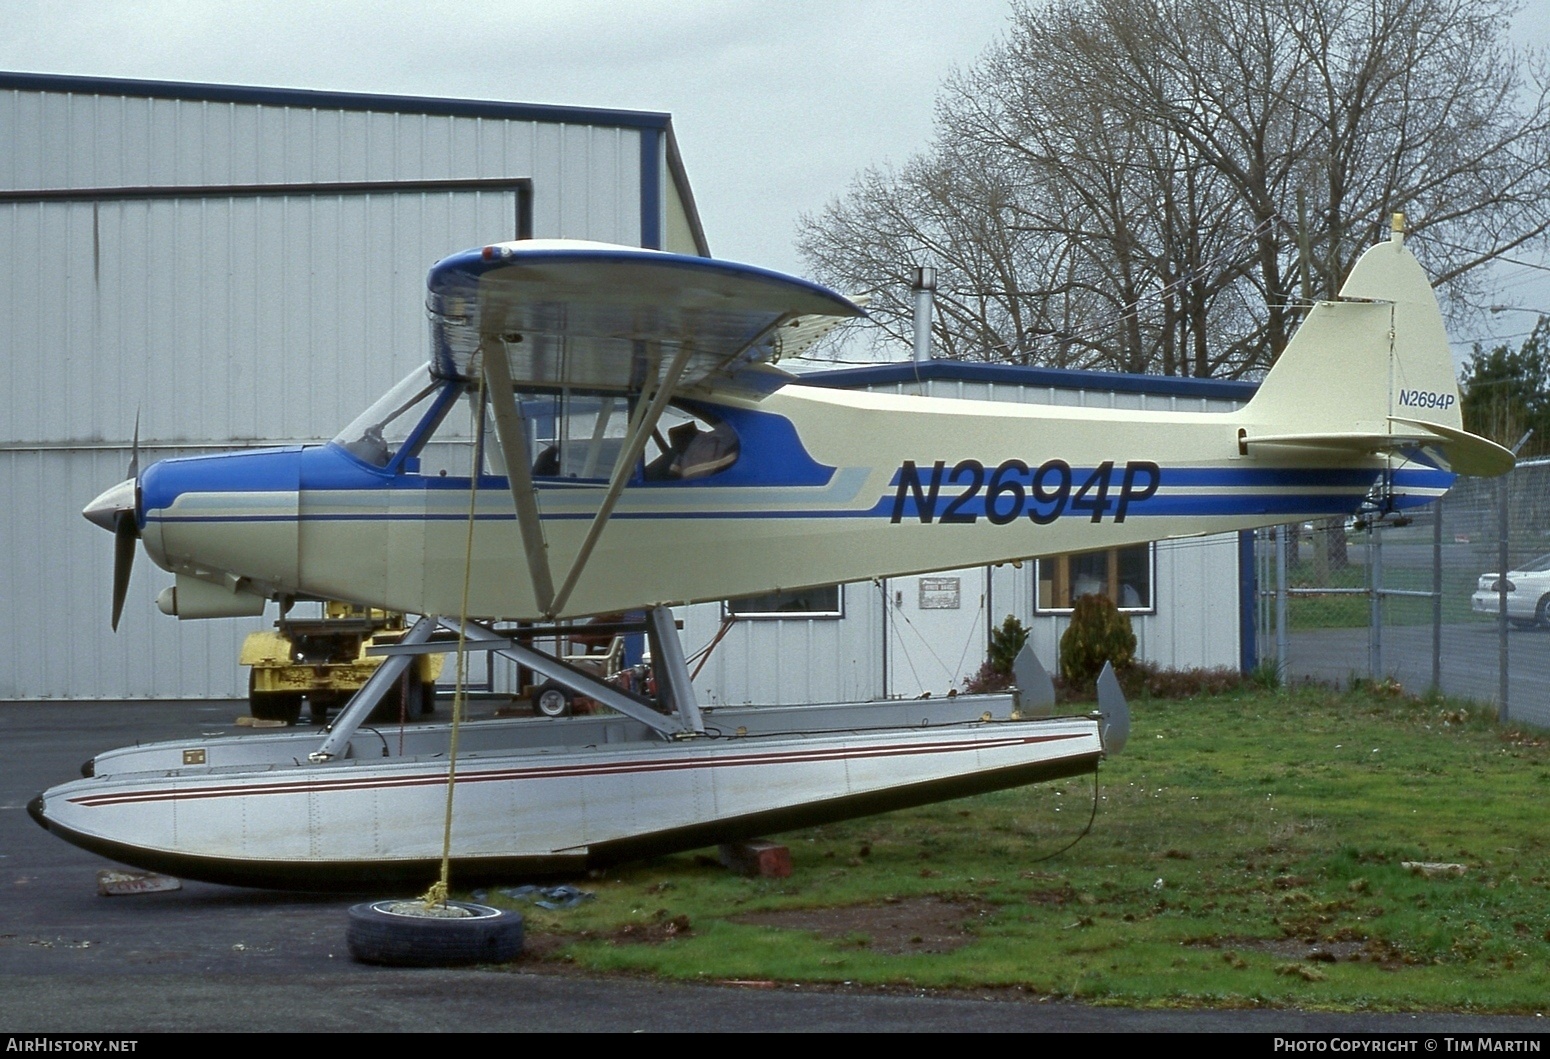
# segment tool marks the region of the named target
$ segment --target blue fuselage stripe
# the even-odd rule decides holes
[[[1126,519],[1173,517],[1225,517],[1268,514],[1334,514],[1352,511],[1364,498],[1365,492],[1302,494],[1241,493],[1229,495],[1159,496],[1129,506]],[[831,509],[647,511],[614,510],[612,521],[670,520],[867,519],[891,519],[896,501],[891,495],[869,509],[835,510]],[[466,511],[384,513],[382,512],[308,512],[298,515],[182,515],[160,512],[149,514],[147,521],[164,523],[341,522],[413,522],[466,521]],[[543,514],[544,522],[589,521],[594,516],[589,511]],[[979,500],[963,504],[961,513],[977,520],[986,516],[985,502]],[[515,512],[486,512],[475,515],[477,522],[515,521]],[[905,501],[901,513],[903,523],[919,523],[919,509],[912,500]],[[1091,511],[1067,511],[1060,518],[1092,522]],[[1020,518],[1036,510],[1029,504],[1017,513]],[[1105,506],[1104,518],[1114,515],[1113,501]],[[1417,503],[1429,502],[1432,497],[1415,497]]]

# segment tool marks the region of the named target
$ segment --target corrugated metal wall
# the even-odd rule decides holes
[[[246,675],[235,663],[241,638],[262,620],[178,622],[155,611],[153,599],[171,580],[140,553],[120,633],[108,633],[112,538],[79,517],[82,505],[124,476],[138,411],[142,464],[162,456],[256,442],[325,439],[426,356],[424,277],[429,264],[451,252],[516,235],[519,187],[531,187],[532,235],[640,243],[643,135],[641,128],[406,112],[192,99],[152,98],[94,90],[0,89],[0,369],[0,600],[0,699],[244,696]],[[480,184],[475,188],[423,186],[437,180]]]
[[[746,619],[735,624],[713,651],[695,684],[697,696],[706,704],[795,704],[821,702],[864,701],[885,695],[881,646],[884,634],[878,588],[869,582],[842,586],[843,618]],[[686,654],[692,655],[711,642],[721,625],[721,604],[703,604],[678,609],[684,623],[682,638]]]

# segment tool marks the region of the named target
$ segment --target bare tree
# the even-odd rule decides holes
[[[901,338],[909,331],[908,274],[917,262],[939,268],[938,350],[962,358],[1187,375],[1238,375],[1263,369],[1284,346],[1307,298],[1331,295],[1361,250],[1381,236],[1393,211],[1406,211],[1417,252],[1455,298],[1466,298],[1477,267],[1544,234],[1550,221],[1550,101],[1543,69],[1507,44],[1511,7],[1497,0],[1019,0],[1002,41],[943,88],[935,146],[897,170],[868,170],[842,197],[800,223],[798,245],[820,280],[874,292],[873,316]]]

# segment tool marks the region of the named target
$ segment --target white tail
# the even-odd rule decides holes
[[[1464,432],[1451,352],[1436,298],[1425,273],[1396,230],[1392,238],[1363,253],[1340,292],[1341,300],[1317,303],[1244,411],[1243,448],[1259,445],[1308,447],[1387,452],[1421,447],[1433,451],[1455,473],[1489,476],[1506,472],[1514,462],[1511,452],[1492,442]]]

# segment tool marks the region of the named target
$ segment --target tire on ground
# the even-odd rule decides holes
[[[473,913],[463,918],[427,917],[393,911],[394,906],[418,903],[410,901],[385,900],[358,904],[350,908],[346,940],[351,956],[359,962],[392,966],[439,967],[508,962],[521,955],[525,925],[521,914],[470,903],[448,902],[449,906]]]
[[[302,704],[302,696],[296,693],[280,692],[260,692],[255,689],[256,676],[250,671],[249,688],[249,708],[252,716],[262,720],[277,720],[294,725],[299,718]]]

